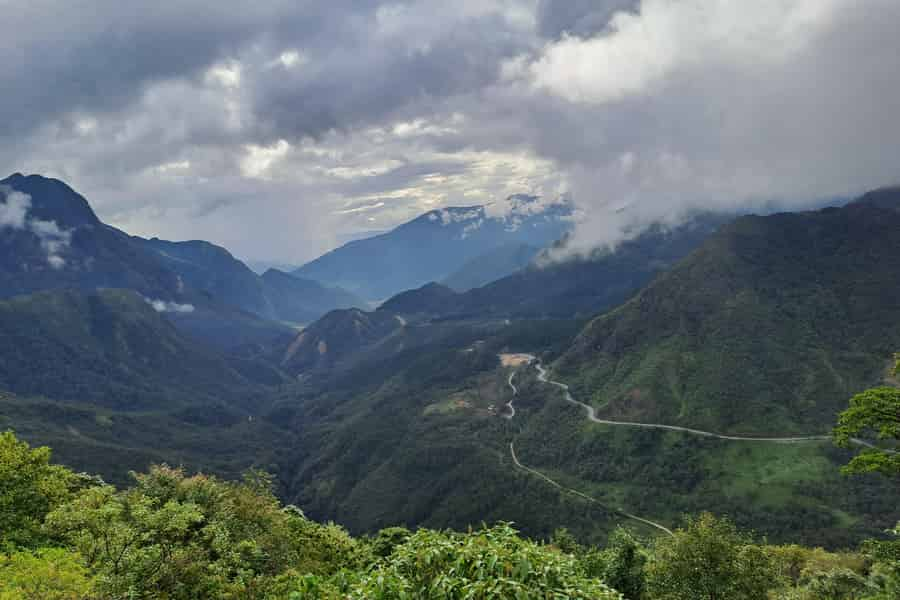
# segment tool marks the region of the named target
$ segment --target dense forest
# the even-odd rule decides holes
[[[353,537],[337,524],[311,521],[295,505],[283,506],[273,492],[273,478],[261,471],[249,471],[237,482],[160,465],[133,476],[132,485],[118,490],[95,476],[80,474],[50,462],[52,452],[46,447],[32,448],[9,431],[0,435],[0,599],[14,600],[162,598],[175,599],[224,598],[268,599],[343,598],[423,599],[430,598],[547,598],[659,600],[847,599],[886,600],[898,598],[900,587],[900,524],[880,540],[868,540],[852,550],[832,551],[789,544],[770,544],[737,527],[731,520],[707,512],[683,518],[677,530],[644,539],[621,527],[612,532],[603,546],[583,545],[563,527],[545,541],[523,538],[510,523],[502,522],[463,532],[389,527],[363,537]],[[863,434],[893,445],[900,437],[900,389],[880,387],[857,394],[841,415],[834,436],[838,445],[850,445]],[[900,469],[894,450],[865,447],[843,470],[878,477],[898,477]]]

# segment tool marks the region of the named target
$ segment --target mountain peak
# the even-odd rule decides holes
[[[544,201],[538,196],[518,195],[487,205],[457,206],[431,210],[381,235],[348,243],[295,270],[293,274],[350,290],[376,304],[402,291],[417,288],[431,281],[440,281],[453,274],[468,262],[480,256],[491,257],[491,252],[500,247],[513,244],[544,248],[565,236],[572,228],[572,206],[563,200]],[[509,274],[501,269],[499,276]]]
[[[378,310],[399,314],[438,313],[444,310],[455,301],[458,295],[454,290],[442,284],[434,282],[430,282],[419,288],[401,292],[379,306]]]
[[[17,172],[7,178],[0,181],[0,185],[30,196],[29,216],[38,220],[55,222],[61,229],[69,229],[82,225],[99,225],[99,220],[86,199],[62,181],[35,174],[25,175]]]

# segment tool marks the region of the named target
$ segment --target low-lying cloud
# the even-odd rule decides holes
[[[45,252],[48,265],[55,269],[62,269],[67,265],[64,255],[71,242],[71,230],[61,229],[56,222],[27,217],[31,207],[31,197],[27,194],[7,188],[0,190],[0,194],[5,194],[5,200],[0,205],[0,230],[6,228],[30,232],[39,239],[41,247]]]
[[[170,301],[166,301],[158,299],[145,298],[145,300],[156,312],[161,313],[189,314],[195,312],[195,306],[191,304],[183,304]]]
[[[618,237],[624,229],[653,220],[676,221],[695,210],[760,211],[775,205],[786,208],[808,205],[811,201],[850,196],[900,180],[900,124],[894,107],[900,104],[900,49],[896,32],[900,24],[900,4],[886,0],[835,0],[685,1],[643,0],[632,10],[615,13],[605,29],[592,35],[571,35],[549,43],[518,72],[522,86],[559,100],[563,111],[577,120],[572,129],[560,126],[559,133],[577,141],[554,138],[544,143],[541,152],[557,158],[574,198],[586,209],[587,220],[579,226],[574,243],[587,247]]]
[[[30,210],[31,202],[30,196],[13,190],[0,188],[0,193],[5,196],[3,203],[0,203],[0,228],[8,228],[20,230],[25,228],[27,212]]]

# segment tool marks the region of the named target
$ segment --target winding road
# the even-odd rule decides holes
[[[690,428],[662,424],[607,420],[598,418],[594,407],[577,400],[571,395],[567,384],[548,379],[547,371],[538,361],[535,365],[538,371],[538,379],[542,382],[558,387],[564,391],[566,401],[582,408],[587,412],[587,417],[590,421],[600,424],[651,429],[658,429],[676,431],[712,438],[736,441],[748,441],[782,443],[789,443],[830,440],[828,435],[790,437],[761,437],[728,435]]]
[[[620,508],[613,508],[586,494],[575,489],[566,487],[539,471],[522,464],[515,453],[514,442],[510,441],[509,447],[512,460],[515,466],[541,479],[560,490],[579,497],[591,503],[602,507],[607,510],[624,517],[660,530],[670,536],[674,536],[673,532],[662,524],[652,521],[630,513]],[[518,394],[518,389],[512,381],[519,369],[515,369],[510,375],[507,382],[513,393],[513,397],[506,405],[509,409],[509,413],[503,416],[510,421],[515,417],[516,411],[513,403]],[[527,364],[535,363],[539,370],[539,378],[543,376],[542,382],[549,383],[546,379],[546,373],[533,355],[528,355],[530,359]],[[567,396],[571,397],[567,391]]]
[[[574,489],[566,487],[549,477],[539,471],[526,466],[520,462],[515,452],[514,443],[510,442],[509,448],[511,457],[515,465],[519,468],[538,477],[562,491],[570,493],[622,516],[642,523],[662,531],[670,536],[674,536],[673,532],[661,524],[655,522],[632,514],[618,508],[614,508],[607,505],[586,494]]]
[[[690,428],[663,424],[608,420],[597,417],[596,409],[592,406],[577,400],[570,394],[569,385],[549,379],[547,371],[535,355],[523,355],[529,358],[528,365],[534,364],[538,372],[538,381],[563,389],[565,400],[586,410],[588,420],[604,425],[676,431],[706,437],[725,440],[776,443],[795,443],[831,440],[831,436],[823,435],[788,437],[769,437],[729,435]],[[599,505],[620,515],[658,529],[672,536],[672,531],[660,524],[627,512],[619,508],[612,508],[593,498],[577,490],[564,486],[542,473],[521,463],[516,455],[513,442],[510,442],[510,454],[514,464],[519,468],[540,478],[557,488]],[[513,382],[517,369],[509,375],[508,384],[514,396],[506,405],[509,409],[509,413],[502,416],[510,421],[515,417],[516,411],[513,403],[518,394],[518,389]],[[871,443],[857,438],[851,438],[851,442],[860,446],[877,449],[878,447]],[[896,451],[881,449],[885,452],[896,455]]]
[[[607,420],[598,418],[594,407],[577,400],[571,395],[567,384],[548,379],[547,372],[535,357],[534,361],[538,374],[538,379],[542,382],[555,386],[563,390],[567,401],[584,409],[587,413],[587,417],[590,421],[600,424],[631,427],[677,431],[711,438],[734,441],[766,442],[771,443],[793,443],[832,440],[831,436],[825,435],[798,436],[792,437],[768,437],[729,435],[684,427],[662,424]],[[868,448],[878,449],[889,454],[896,454],[896,451],[881,448],[867,441],[857,438],[850,438],[851,443]]]
[[[511,389],[513,393],[513,397],[506,405],[509,409],[509,413],[502,416],[508,420],[512,420],[515,416],[516,412],[515,408],[513,404],[515,398],[518,394],[518,390],[513,381],[515,376],[518,371],[514,370],[510,375],[508,380],[508,384]]]

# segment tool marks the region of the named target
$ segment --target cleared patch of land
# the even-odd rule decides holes
[[[535,359],[534,355],[521,353],[502,353],[498,355],[503,367],[514,367],[514,368],[531,363]]]

